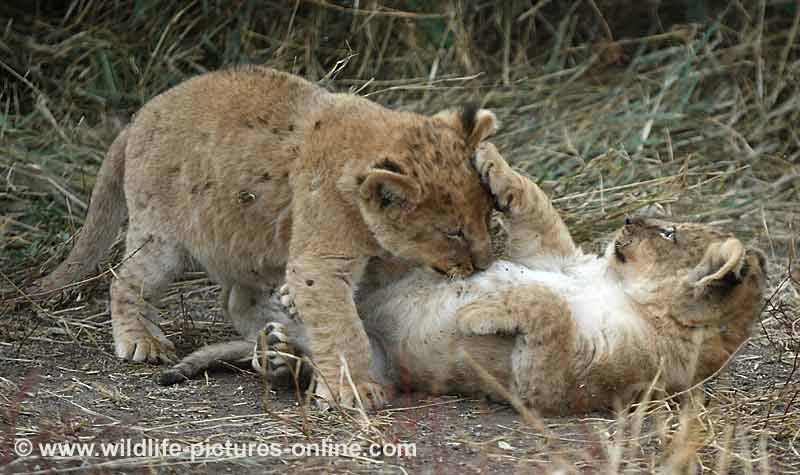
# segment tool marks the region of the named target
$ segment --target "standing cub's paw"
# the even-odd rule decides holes
[[[120,358],[139,362],[162,363],[174,363],[177,359],[174,345],[158,326],[143,316],[138,316],[133,320],[120,323],[112,321],[112,330],[116,356]]]
[[[337,405],[346,409],[356,409],[362,407],[366,410],[378,410],[386,404],[387,398],[384,387],[367,377],[358,378],[356,374],[351,374],[354,385],[350,385],[341,366],[335,379],[324,379],[321,375],[312,373],[310,366],[306,364],[301,366],[303,380],[306,381],[314,375],[308,390],[314,394],[316,407],[322,410],[328,410]],[[292,335],[290,329],[278,322],[271,322],[264,328],[265,336],[259,338],[253,360],[253,366],[256,371],[276,377],[292,374],[299,358],[293,358],[285,353],[299,357],[304,355],[302,341],[298,335]],[[288,285],[284,284],[278,291],[279,302],[285,313],[296,323],[303,321],[294,303],[294,297]],[[269,348],[265,353],[260,349],[261,341],[266,341]],[[268,360],[268,368],[264,370],[262,362],[266,356]],[[290,323],[289,326],[300,329]],[[353,386],[358,394],[357,398]]]
[[[489,190],[495,200],[495,207],[499,211],[513,215],[524,213],[525,183],[520,175],[511,168],[493,144],[484,141],[478,148],[474,157],[474,165],[479,174],[482,182]]]
[[[346,377],[341,378],[337,381],[321,381],[320,375],[315,375],[312,385],[317,407],[321,410],[329,410],[337,404],[344,409],[358,409],[363,406],[363,410],[378,410],[385,406],[387,402],[385,387],[373,381],[358,381],[354,379],[354,384],[350,385]],[[358,399],[353,389],[353,385],[358,393]],[[337,389],[331,390],[329,384]]]

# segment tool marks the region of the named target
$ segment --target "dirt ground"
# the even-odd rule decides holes
[[[637,411],[594,413],[579,417],[546,419],[529,424],[506,405],[455,397],[434,397],[424,394],[400,394],[387,409],[363,419],[360,414],[322,413],[299,404],[296,392],[286,387],[269,387],[256,373],[232,367],[220,368],[199,379],[171,387],[157,385],[158,366],[119,361],[113,355],[105,281],[65,301],[35,310],[25,308],[4,313],[0,330],[0,400],[2,419],[0,465],[6,473],[41,473],[81,471],[96,473],[403,473],[461,474],[619,471],[653,471],[660,467],[683,471],[728,465],[737,472],[763,471],[783,473],[800,472],[798,432],[790,430],[794,408],[780,401],[796,401],[800,390],[797,353],[785,351],[780,309],[767,308],[754,336],[727,370],[705,387],[705,405],[691,413],[674,401],[645,404]],[[164,327],[183,353],[199,345],[227,339],[233,334],[216,305],[217,288],[197,272],[174,286],[165,301],[165,314],[174,316]],[[183,447],[202,447],[206,444],[274,444],[280,454],[192,452],[169,456],[40,456],[17,458],[12,443],[23,438],[39,442],[134,443],[149,439],[156,443],[176,443]],[[415,452],[404,456],[362,455],[318,456],[312,452],[325,444],[358,444],[366,451],[372,444],[413,443]],[[412,451],[407,445],[386,449]]]

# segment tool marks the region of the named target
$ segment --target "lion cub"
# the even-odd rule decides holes
[[[432,117],[390,110],[368,100],[348,94],[334,94],[296,76],[261,67],[242,67],[195,77],[150,100],[114,141],[100,171],[85,225],[71,254],[41,285],[51,289],[92,272],[128,215],[125,257],[111,285],[112,328],[117,357],[139,361],[173,361],[174,347],[151,317],[158,294],[192,261],[198,262],[222,287],[223,310],[243,336],[252,336],[269,318],[257,307],[261,297],[285,278],[300,310],[324,383],[317,386],[318,396],[352,407],[356,397],[349,384],[340,385],[344,360],[363,403],[375,408],[385,403],[384,389],[369,376],[369,343],[352,297],[371,256],[396,256],[453,276],[466,276],[490,264],[490,238],[486,226],[492,203],[470,162],[477,146],[497,128],[492,112],[466,107],[461,113],[444,112]]]
[[[732,235],[701,224],[674,224],[652,219],[628,218],[602,256],[584,255],[574,244],[567,228],[545,194],[532,181],[512,170],[490,143],[478,152],[475,166],[507,218],[507,240],[503,257],[485,271],[460,281],[446,280],[420,267],[397,278],[394,266],[383,260],[370,267],[357,303],[372,344],[375,377],[411,389],[443,393],[482,394],[498,399],[508,398],[548,415],[562,415],[612,407],[616,401],[628,402],[653,383],[668,394],[684,390],[715,373],[747,338],[761,311],[766,263],[762,253],[748,249]],[[268,351],[258,350],[252,365],[274,375],[287,374],[291,361],[281,353],[320,355],[307,345],[306,329],[295,319],[285,317],[267,325]],[[487,382],[487,373],[506,390]],[[269,357],[269,365],[263,369],[262,357]],[[382,282],[371,288],[365,282]],[[291,292],[283,300],[290,304]]]

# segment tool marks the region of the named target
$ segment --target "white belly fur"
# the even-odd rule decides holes
[[[614,343],[622,333],[638,333],[640,321],[631,305],[626,291],[608,267],[605,258],[585,255],[578,255],[572,258],[543,258],[523,265],[506,261],[497,261],[489,269],[464,280],[452,281],[423,269],[417,270],[390,286],[359,298],[359,309],[366,326],[384,337],[389,347],[400,342],[429,345],[438,344],[437,340],[455,332],[455,317],[459,308],[486,295],[516,287],[537,284],[547,287],[566,300],[581,335],[593,341],[598,356],[613,350]]]

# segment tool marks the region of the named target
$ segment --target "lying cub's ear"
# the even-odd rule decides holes
[[[494,113],[486,109],[483,109],[474,104],[466,104],[461,110],[456,112],[448,110],[437,113],[434,118],[446,121],[455,127],[461,130],[464,135],[468,145],[472,148],[476,148],[480,143],[495,133],[498,127],[498,122]]]
[[[665,219],[669,217],[670,214],[660,203],[657,202],[644,206],[640,208],[635,211],[635,215],[647,218]]]
[[[703,295],[712,287],[732,286],[738,284],[744,276],[743,268],[745,261],[746,250],[740,241],[734,238],[730,238],[724,241],[716,242],[709,245],[701,262],[690,272],[689,283],[694,289],[694,293],[696,297]]]
[[[372,202],[381,208],[409,206],[418,204],[421,199],[422,191],[418,182],[405,174],[400,166],[389,160],[383,160],[372,167],[363,178],[359,190],[361,197]]]

